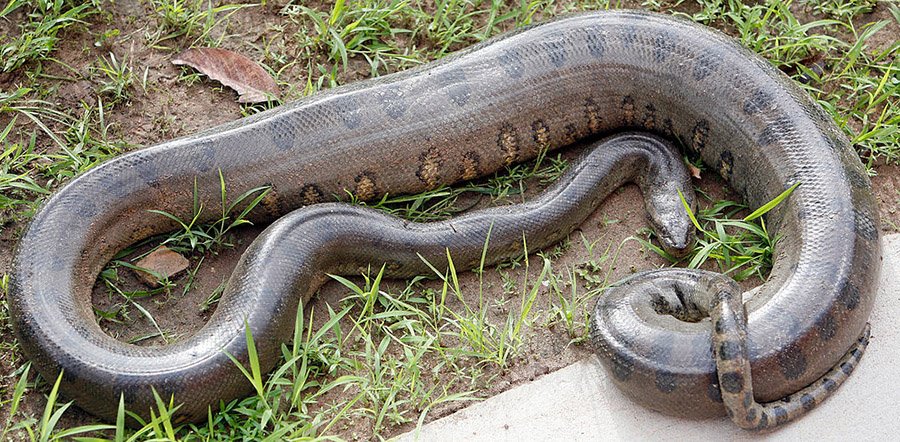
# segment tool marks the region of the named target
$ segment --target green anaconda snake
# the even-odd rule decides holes
[[[757,208],[799,181],[800,186],[766,217],[771,232],[781,235],[770,279],[741,305],[741,294],[727,277],[676,269],[641,273],[602,295],[592,322],[592,337],[611,376],[626,394],[653,409],[696,417],[729,414],[741,427],[769,429],[815,406],[849,374],[865,346],[880,261],[878,214],[868,177],[851,147],[831,119],[784,75],[724,35],[693,23],[653,14],[619,11],[571,16],[512,32],[423,67],[323,92],[261,114],[115,158],[74,179],[44,204],[17,246],[9,302],[21,348],[47,380],[62,372],[61,392],[88,412],[114,420],[120,393],[129,409],[140,413],[154,405],[151,386],[163,397],[174,395],[183,419],[205,419],[209,405],[248,394],[252,388],[225,353],[246,363],[245,320],[254,335],[263,370],[271,370],[280,355],[280,344],[290,339],[297,306],[314,294],[328,273],[354,273],[371,262],[400,277],[423,271],[419,254],[436,266],[445,265],[447,248],[457,263],[477,263],[488,229],[492,229],[488,256],[497,259],[520,252],[523,231],[530,247],[548,245],[571,232],[613,187],[631,179],[640,183],[665,245],[683,248],[688,225],[676,191],[690,186],[682,172],[670,167],[680,156],[652,135],[624,133],[605,140],[553,190],[531,204],[485,210],[431,225],[405,222],[366,209],[324,201],[348,191],[364,201],[389,193],[414,193],[486,174],[576,141],[628,131],[649,132],[681,143],[724,177],[749,205]],[[244,254],[211,320],[194,335],[166,347],[142,347],[119,342],[102,332],[91,309],[91,289],[101,269],[116,252],[142,239],[177,228],[172,221],[145,212],[160,208],[186,220],[192,216],[194,182],[205,207],[217,207],[220,170],[234,195],[264,185],[273,189],[255,215],[273,223]],[[791,400],[758,406],[791,395]]]

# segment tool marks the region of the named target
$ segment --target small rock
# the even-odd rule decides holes
[[[189,261],[178,253],[164,246],[161,246],[134,264],[138,267],[149,270],[158,274],[160,278],[171,278],[184,271],[189,267]],[[135,270],[136,276],[145,284],[151,287],[158,287],[161,285],[159,279],[152,274],[144,271]]]

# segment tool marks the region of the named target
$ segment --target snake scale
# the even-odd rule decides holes
[[[766,216],[770,231],[781,236],[770,278],[756,293],[744,295],[725,276],[672,269],[638,274],[601,296],[592,324],[592,338],[613,379],[627,395],[655,410],[697,417],[728,414],[742,427],[769,428],[813,407],[850,372],[865,346],[880,260],[877,208],[868,178],[850,145],[827,115],[781,73],[719,32],[685,21],[647,13],[618,11],[570,16],[509,33],[423,67],[327,91],[252,117],[118,157],[77,177],[45,202],[20,241],[15,258],[9,302],[21,348],[46,379],[54,379],[62,369],[61,392],[89,412],[113,420],[120,393],[130,409],[142,413],[154,404],[151,388],[184,404],[177,413],[186,420],[205,419],[209,405],[247,394],[251,387],[224,353],[246,363],[245,320],[255,337],[263,369],[271,369],[280,355],[279,344],[289,340],[298,303],[307,300],[325,280],[324,272],[354,273],[368,264],[385,264],[389,274],[399,277],[423,270],[417,251],[437,266],[446,262],[445,247],[458,263],[475,264],[491,228],[490,258],[518,253],[524,231],[530,244],[547,245],[568,234],[614,186],[633,179],[642,186],[652,218],[668,247],[684,247],[688,224],[674,190],[691,187],[682,172],[670,167],[681,156],[649,132],[674,141],[720,173],[750,206],[758,207],[799,181],[790,197]],[[118,342],[101,331],[91,309],[91,287],[104,264],[119,250],[142,239],[177,228],[170,220],[144,212],[151,207],[185,218],[192,216],[194,182],[204,207],[217,207],[220,170],[234,195],[262,185],[273,189],[254,214],[257,221],[277,220],[245,253],[209,323],[186,340],[164,347],[141,347]],[[388,194],[412,193],[489,174],[505,166],[535,157],[541,150],[630,130],[604,141],[555,188],[531,204],[478,211],[441,223],[413,224],[353,206],[325,202],[348,191],[363,201]],[[758,406],[793,394],[790,401]]]

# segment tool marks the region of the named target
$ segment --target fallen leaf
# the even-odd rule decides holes
[[[701,179],[701,170],[696,166],[688,162],[687,161],[687,166],[691,176],[697,179]]]
[[[180,254],[164,246],[163,245],[135,263],[136,268],[135,273],[142,282],[151,287],[160,287],[160,279],[165,279],[170,278],[186,270],[189,265],[189,261]],[[139,270],[144,269],[148,271]]]
[[[218,48],[196,48],[186,50],[175,57],[171,62],[176,65],[187,65],[233,89],[239,94],[238,103],[256,103],[265,102],[278,97],[279,91],[277,85],[272,77],[256,63],[245,56],[232,51]]]

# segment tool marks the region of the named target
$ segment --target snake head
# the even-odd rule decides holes
[[[681,258],[687,255],[692,249],[694,240],[693,225],[689,224],[685,230],[680,230],[677,232],[661,232],[657,228],[657,233],[659,241],[663,249],[669,254],[676,258]]]
[[[696,197],[687,180],[680,186],[673,182],[663,187],[669,188],[653,192],[646,201],[646,207],[649,221],[656,233],[662,248],[669,254],[676,258],[681,258],[688,254],[693,247],[695,236],[695,228],[685,207],[685,202],[692,212],[696,212]]]

